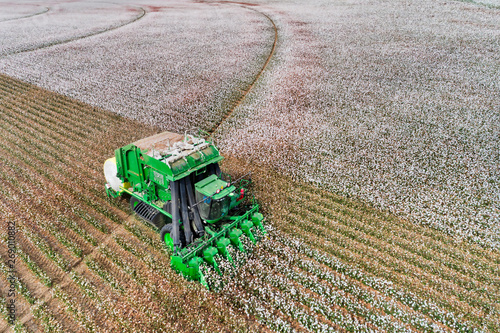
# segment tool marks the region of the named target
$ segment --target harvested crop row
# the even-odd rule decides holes
[[[26,151],[28,149],[21,145],[20,148],[25,150],[28,154],[35,154],[42,149],[41,154],[35,155],[42,160],[40,161],[47,165],[50,163],[54,163],[57,165],[64,164],[57,171],[67,173],[70,167],[71,167],[67,161],[70,157],[64,155],[65,149],[57,149],[60,144],[56,141],[49,141],[48,143],[42,144],[44,140],[43,138],[41,143],[31,148],[34,151]],[[9,133],[19,135],[19,139],[24,140],[28,145],[34,140],[38,138],[37,136],[32,133],[32,128],[27,129],[24,124],[25,123],[18,124],[17,129],[10,125],[16,125],[15,121],[12,123],[5,123],[4,127],[6,131],[5,136]],[[90,168],[81,168],[82,175],[82,179],[90,178],[84,173]],[[103,197],[102,192],[95,190],[98,196]],[[47,156],[52,156],[52,160],[47,160]],[[74,159],[75,160],[77,154],[73,153]],[[97,183],[94,183],[94,188],[97,188]],[[90,177],[91,182],[95,177]],[[48,172],[44,169],[42,169],[43,172]],[[23,126],[24,130],[18,126]],[[69,178],[70,183],[73,179]],[[54,148],[50,147],[56,145]],[[45,157],[38,157],[43,156]]]
[[[29,286],[45,285],[53,296],[39,308],[41,313],[53,322],[54,328],[114,331],[126,329],[146,331],[178,329],[182,327],[205,328],[210,331],[216,331],[222,321],[226,327],[253,327],[253,321],[234,310],[229,318],[225,305],[205,291],[200,292],[200,286],[192,285],[170,270],[164,248],[158,246],[157,233],[135,221],[126,221],[130,212],[127,204],[118,200],[110,200],[105,197],[101,172],[102,161],[111,154],[113,148],[124,144],[131,136],[125,133],[112,138],[104,146],[92,145],[94,138],[103,137],[103,133],[124,127],[136,128],[134,136],[146,136],[155,131],[133,122],[119,119],[114,115],[74,102],[17,81],[16,83],[2,85],[0,111],[3,115],[0,125],[4,130],[1,144],[0,177],[5,185],[0,189],[3,195],[0,205],[3,215],[1,230],[9,219],[15,219],[18,229],[16,240],[19,250],[19,255],[29,268],[22,276],[35,276],[35,282]],[[188,313],[193,304],[184,302],[188,293],[188,299],[209,309],[217,308],[219,312],[203,311],[194,316],[198,319],[186,318],[180,313]],[[71,118],[79,123],[72,123],[81,129],[80,135],[65,135],[57,130]],[[139,258],[129,252],[131,244],[139,245],[146,241],[154,246]],[[111,259],[102,255],[101,251],[125,264],[119,266]],[[75,179],[89,179],[86,183],[75,184]],[[172,285],[167,291],[163,286],[169,279]],[[42,295],[33,290],[37,303]],[[12,82],[10,78],[2,77],[2,82]],[[19,202],[30,202],[30,205],[19,205]],[[168,320],[165,316],[165,308],[170,315]],[[95,126],[96,119],[103,126]],[[61,314],[56,309],[65,309]],[[74,115],[80,113],[80,120]],[[57,104],[50,103],[57,99]]]
[[[32,328],[42,325],[46,330],[51,327],[60,331],[63,326],[72,327],[76,325],[62,309],[64,309],[64,303],[60,302],[56,299],[50,299],[48,288],[44,286],[40,286],[42,277],[51,284],[53,280],[49,275],[55,276],[54,269],[58,271],[58,267],[52,261],[48,260],[42,252],[30,242],[26,238],[23,232],[19,231],[16,234],[17,254],[22,260],[17,259],[16,264],[16,275],[20,282],[16,283],[17,287],[23,285],[27,289],[18,293],[30,303],[35,305],[26,312],[20,312],[17,318],[16,326]],[[1,248],[2,257],[5,258],[6,242],[2,241]],[[3,218],[1,220],[2,224],[6,224]],[[30,252],[30,257],[25,254]],[[25,296],[30,295],[29,299]]]
[[[72,187],[73,179],[68,178],[66,183],[57,182],[57,179],[64,179],[61,174],[55,176],[53,173],[49,173],[39,165],[38,161],[33,161],[32,159],[28,159],[16,149],[11,148],[9,149],[1,149],[8,154],[11,154],[12,158],[19,158],[19,162],[25,169],[29,171],[31,166],[36,171],[45,176],[45,180],[49,180],[56,183],[60,183],[57,191],[58,195],[65,195],[71,201],[79,200],[82,192],[76,190]],[[89,192],[87,197],[83,197],[87,204],[95,210],[91,211],[80,210],[92,219],[98,225],[99,225],[103,232],[108,233],[110,229],[112,229],[111,221],[118,221],[118,216],[114,215],[112,211],[113,207],[101,207],[94,203],[90,202],[88,198],[91,194]],[[0,148],[4,148],[6,147],[0,144]],[[22,165],[26,162],[31,164],[27,165]],[[104,199],[100,199],[101,202],[105,203]],[[61,176],[61,178],[56,178],[56,176]],[[110,222],[106,221],[111,218]],[[45,160],[45,164],[49,165]],[[100,219],[104,217],[104,220]],[[67,208],[74,207],[71,206]]]
[[[57,238],[74,256],[79,257],[89,253],[96,240],[105,236],[97,227],[92,230],[85,230],[91,225],[87,221],[81,222],[82,226],[78,226],[76,220],[78,216],[70,214],[65,210],[57,205],[58,201],[46,200],[41,204],[38,202],[39,198],[44,196],[47,191],[40,191],[38,187],[34,187],[34,191],[26,186],[26,182],[22,182],[18,187],[14,188],[7,186],[3,189],[4,193],[8,192],[11,195],[15,195],[19,197],[24,197],[28,202],[32,202],[30,218],[37,222],[34,224],[38,226],[45,232],[49,232],[52,236]],[[41,233],[38,229],[35,232],[38,238]],[[69,261],[74,262],[76,258],[70,257]],[[71,225],[69,219],[74,222]],[[14,204],[18,201],[11,201]],[[29,223],[28,228],[32,227]]]
[[[16,290],[22,297],[18,297],[19,301],[16,305],[16,315],[23,316],[31,312],[30,307],[33,303],[30,291],[26,286],[26,284],[23,279],[18,279],[16,285]],[[4,262],[8,262],[7,259],[8,257],[4,251],[0,250],[0,258],[3,260],[0,264],[0,284],[1,292],[0,292],[2,299],[6,301],[8,299],[7,295],[7,291],[10,289],[11,283],[12,274],[8,272],[11,271]],[[40,322],[35,319],[30,324],[31,328],[40,330],[41,326]],[[4,330],[8,327],[7,323],[0,322],[0,329]],[[2,309],[0,311],[2,315],[6,314],[4,306],[7,304],[1,304]],[[23,326],[18,319],[16,326]],[[7,319],[9,318],[3,315],[3,319]]]

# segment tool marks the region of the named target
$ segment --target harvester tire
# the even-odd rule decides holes
[[[140,201],[140,200],[132,196],[130,198],[130,207],[133,212],[135,207]]]
[[[172,225],[173,224],[169,223],[163,226],[160,232],[161,240],[161,241],[169,246],[171,246],[171,244],[169,244],[169,242],[166,237],[167,235],[170,237],[168,237],[171,241],[170,234],[171,230],[172,232]],[[172,245],[173,247],[173,244]]]
[[[171,234],[170,233],[172,229],[172,223],[168,223],[163,226],[160,232],[160,235],[163,242],[165,238],[166,233],[167,234]]]
[[[160,231],[160,233],[161,241],[167,244],[166,237],[165,239],[166,235],[169,235],[169,237],[173,227],[172,224],[173,223],[168,223],[164,225]],[[180,234],[180,236],[181,246],[184,247],[186,246],[186,241],[182,227],[180,230],[182,231]]]

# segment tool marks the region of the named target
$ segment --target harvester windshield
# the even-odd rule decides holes
[[[195,184],[196,194],[196,200],[198,203],[198,208],[201,218],[207,222],[212,223],[218,221],[227,214],[230,208],[231,201],[231,197],[234,196],[235,187],[219,178],[216,175],[212,175]]]
[[[210,221],[214,221],[218,220],[227,214],[229,210],[230,199],[228,197],[224,197],[219,199],[210,198],[204,195],[197,191],[197,200],[202,202],[198,206],[200,216],[203,220]]]

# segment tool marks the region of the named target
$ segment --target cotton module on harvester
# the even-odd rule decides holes
[[[220,273],[215,257],[220,255],[228,261],[234,262],[227,248],[232,247],[245,252],[241,237],[247,237],[255,244],[258,240],[258,234],[262,235],[266,233],[263,224],[263,216],[254,200],[246,200],[249,180],[243,179],[231,181],[230,176],[222,174],[218,164],[223,158],[213,143],[200,137],[164,132],[127,145],[115,151],[115,157],[108,159],[104,165],[107,195],[115,198],[125,194],[130,195],[130,204],[135,213],[160,230],[160,237],[173,251],[171,266],[187,278],[198,281],[208,287],[200,268],[203,261],[212,266]]]

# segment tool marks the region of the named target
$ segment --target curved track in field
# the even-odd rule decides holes
[[[98,35],[112,31],[131,24],[143,18],[147,13],[145,9],[141,7],[135,7],[139,10],[139,14],[132,19],[117,25],[106,28],[86,34],[72,37],[67,39],[45,43],[43,44],[25,48],[0,54],[0,57],[2,57],[24,53],[29,52],[35,51],[47,48],[54,46],[65,44],[75,41]]]
[[[268,15],[254,8],[248,7],[249,6],[254,6],[256,5],[237,2],[226,1],[222,1],[217,3],[226,4],[234,4],[246,9],[251,10],[265,17],[272,24],[274,31],[274,39],[272,47],[270,52],[265,62],[262,67],[246,90],[244,90],[241,96],[232,106],[229,110],[217,124],[210,130],[208,132],[209,136],[213,136],[223,123],[233,114],[235,110],[244,100],[248,94],[252,89],[270,62],[275,52],[276,47],[278,39],[278,29],[275,23],[272,18]]]
[[[12,18],[3,20],[0,20],[0,23],[17,20],[24,19],[40,15],[45,14],[49,12],[50,8],[46,7],[42,7],[45,9],[42,11],[27,15],[19,17]]]

